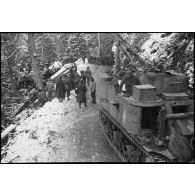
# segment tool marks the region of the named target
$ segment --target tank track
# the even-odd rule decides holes
[[[164,156],[154,152],[147,152],[138,142],[138,140],[137,140],[132,136],[122,127],[113,119],[113,117],[108,114],[107,111],[101,109],[99,112],[99,114],[100,122],[104,130],[104,134],[108,142],[114,150],[118,155],[122,162],[134,162],[151,163],[149,162],[156,163],[164,163],[171,162],[169,161],[171,160]],[[135,149],[132,153],[131,158],[125,155],[124,154],[116,144],[112,140],[107,132],[112,131],[110,127],[105,127],[107,122],[107,126],[109,126],[108,123],[114,125],[118,132],[119,131],[124,136],[127,141],[128,139],[128,145],[130,145],[134,147]],[[134,156],[138,156],[140,158],[138,159],[133,159]]]

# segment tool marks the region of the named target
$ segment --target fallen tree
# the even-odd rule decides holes
[[[37,91],[36,91],[33,89],[30,93],[26,100],[17,110],[13,115],[12,117],[14,117],[24,110],[26,108],[30,105],[29,104],[36,100],[37,96]]]
[[[12,124],[6,128],[1,134],[1,143],[4,143],[8,137],[9,134],[15,131],[15,130],[17,126],[17,124]]]

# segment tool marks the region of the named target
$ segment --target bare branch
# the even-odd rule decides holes
[[[7,60],[13,56],[19,49],[18,47],[11,55],[4,59]]]
[[[28,40],[24,38],[22,38],[22,40],[28,43]]]
[[[18,33],[15,39],[14,37],[14,40],[10,43],[9,43],[2,45],[3,50],[6,46],[7,46],[11,45],[18,41],[19,37],[19,35]]]

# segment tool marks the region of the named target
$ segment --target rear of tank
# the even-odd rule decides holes
[[[115,89],[113,84],[112,86],[112,82],[101,79],[100,84],[100,103],[101,109],[102,109],[108,113],[115,121],[129,133],[131,134],[138,135],[140,130],[140,117],[141,111],[140,107],[131,105],[128,101],[128,99],[123,97],[121,94],[115,94]]]

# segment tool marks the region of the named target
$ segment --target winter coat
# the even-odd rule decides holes
[[[50,82],[47,82],[46,84],[46,88],[47,92],[51,92],[54,91],[54,83]]]
[[[70,78],[65,78],[64,80],[65,90],[70,90],[71,87]]]
[[[80,79],[80,77],[78,73],[77,72],[74,76],[74,81],[73,79],[74,85],[74,87],[77,87]]]
[[[74,81],[75,77],[74,72],[71,72],[69,76],[70,88],[70,90],[74,89],[75,86]]]
[[[85,76],[88,78],[90,78],[92,74],[92,73],[90,69],[86,69],[88,70],[85,70]]]
[[[80,76],[80,80],[81,78],[84,82],[85,85],[86,83],[86,76],[84,74]]]
[[[78,86],[78,102],[81,103],[86,103],[86,96],[87,88],[84,86]]]
[[[46,95],[44,91],[40,91],[42,92],[38,92],[38,98],[39,102],[43,102],[41,103],[45,102],[46,98]]]
[[[56,86],[56,94],[57,98],[65,98],[65,86],[63,81],[62,80],[58,80]]]
[[[97,82],[93,81],[90,86],[90,89],[91,93],[97,92],[96,91],[96,83]]]
[[[73,82],[75,77],[74,72],[71,72],[69,76],[70,83],[71,82]]]
[[[123,84],[125,84],[126,92],[126,94],[132,95],[133,87],[135,85],[139,85],[139,81],[133,74],[129,76],[125,75],[122,80],[119,87],[119,91],[121,91],[123,86]]]

